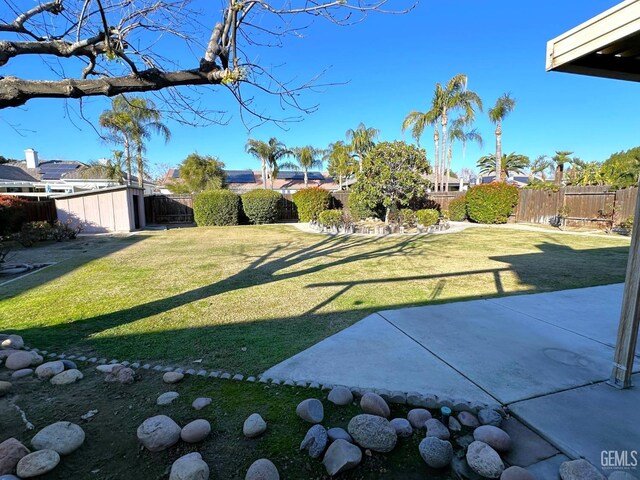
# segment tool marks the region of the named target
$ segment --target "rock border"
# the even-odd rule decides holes
[[[190,368],[152,363],[133,362],[94,357],[88,358],[83,355],[68,355],[64,353],[56,353],[25,346],[24,350],[36,352],[44,358],[55,359],[64,359],[101,365],[112,364],[119,364],[129,368],[155,371],[159,373],[174,372],[181,373],[187,376],[194,376],[221,379],[238,382],[259,383],[277,386],[286,386],[328,391],[335,387],[341,386],[350,390],[355,398],[360,398],[367,392],[378,393],[386,402],[430,409],[439,409],[443,407],[449,407],[455,412],[467,411],[475,414],[483,409],[488,408],[506,413],[505,407],[499,403],[489,404],[482,402],[415,392],[390,391],[386,389],[357,387],[345,385],[322,384],[313,380],[297,381],[286,379],[267,377],[262,374],[248,376],[238,373],[232,373],[221,370],[211,370]]]

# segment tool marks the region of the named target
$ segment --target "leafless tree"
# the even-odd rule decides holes
[[[112,96],[124,93],[155,91],[162,95],[180,121],[192,114],[198,116],[204,114],[188,95],[190,90],[176,87],[214,85],[226,87],[246,112],[251,112],[257,119],[270,119],[269,115],[259,111],[253,102],[256,92],[276,95],[282,105],[305,111],[299,102],[300,92],[317,85],[316,79],[296,84],[280,79],[274,72],[275,62],[262,60],[263,56],[273,58],[272,47],[282,47],[287,37],[298,36],[318,18],[343,26],[360,22],[373,12],[404,13],[413,8],[416,0],[222,0],[218,9],[213,1],[199,3],[191,0],[40,0],[31,9],[20,11],[17,0],[0,0],[0,75],[0,109],[20,106],[33,99],[42,98],[80,99],[91,96]],[[12,76],[7,71],[15,59],[41,55],[43,68],[33,69],[28,78]],[[388,3],[394,5],[394,10],[386,10]]]

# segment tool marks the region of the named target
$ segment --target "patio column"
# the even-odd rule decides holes
[[[614,357],[614,365],[609,384],[621,389],[631,387],[631,380],[640,322],[640,181],[638,191],[630,249],[624,291],[621,315]]]

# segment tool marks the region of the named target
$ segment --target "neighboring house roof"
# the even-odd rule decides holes
[[[531,180],[528,175],[518,175],[514,176],[510,176],[507,180],[507,183],[523,186],[529,184]],[[495,181],[495,175],[489,175],[480,177],[480,183],[485,184],[491,183]],[[535,177],[535,179],[540,180],[539,178]]]
[[[100,181],[108,181],[117,182],[119,179],[108,178],[108,171],[105,167],[98,165],[92,165],[82,167],[64,174],[61,179],[64,180]],[[128,177],[126,172],[122,172],[122,180],[126,182]],[[137,182],[139,178],[132,174],[131,178],[132,182]]]
[[[34,169],[27,168],[26,161],[17,161],[4,164],[21,169],[29,175],[36,181],[49,181],[60,180],[62,176],[86,165],[77,161],[53,160],[48,161],[40,161],[38,167]]]
[[[456,185],[460,183],[460,178],[457,178],[449,176],[447,179],[446,183]],[[436,182],[436,175],[432,173],[432,174],[427,175],[427,179],[434,183]],[[468,181],[463,182],[468,184]]]
[[[32,174],[37,175],[37,172],[33,172],[29,173],[28,169],[24,169],[17,166],[13,164],[0,164],[0,181],[7,181],[30,182],[37,182],[38,178],[34,177]]]

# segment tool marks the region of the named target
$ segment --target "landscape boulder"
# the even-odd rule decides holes
[[[197,452],[193,452],[178,458],[172,465],[169,480],[208,480],[210,475],[209,468],[206,462],[203,461],[201,454]]]
[[[184,378],[184,374],[182,373],[172,371],[170,372],[166,372],[163,376],[163,382],[169,384],[174,384],[179,382]]]
[[[165,415],[158,415],[147,419],[137,428],[137,436],[142,445],[150,451],[155,452],[161,451],[174,445],[180,438],[181,428],[172,419]]]
[[[606,480],[606,477],[598,471],[599,470],[586,460],[582,459],[577,459],[579,460],[567,461],[561,464],[559,472],[562,480]]]
[[[212,398],[206,397],[200,397],[196,399],[193,401],[192,406],[195,410],[200,410],[204,408],[212,403]]]
[[[397,435],[394,428],[387,419],[376,415],[364,414],[355,416],[351,419],[348,425],[348,431],[356,443],[362,447],[376,452],[387,453],[391,451],[395,448],[397,441]]]
[[[279,480],[280,478],[278,471],[276,467],[270,460],[266,459],[259,459],[254,462],[249,468],[245,476],[245,480]]]
[[[486,408],[478,411],[478,419],[481,425],[490,425],[500,427],[503,419],[501,414],[497,411],[493,409]]]
[[[481,425],[477,417],[473,413],[465,411],[463,411],[458,414],[457,418],[461,425],[471,428],[475,428]]]
[[[15,471],[20,479],[30,478],[42,475],[51,471],[60,463],[60,455],[55,451],[50,449],[46,449],[31,453],[23,457],[18,463]]]
[[[342,439],[337,439],[331,444],[327,450],[323,460],[323,463],[327,471],[328,475],[333,476],[345,471],[356,467],[362,461],[362,452],[360,448]]]
[[[0,475],[14,473],[19,460],[30,453],[30,452],[21,442],[14,438],[9,438],[1,443],[0,444]]]
[[[447,427],[438,420],[433,418],[425,421],[425,426],[427,430],[426,437],[436,437],[442,440],[449,440],[450,436],[450,433]]]
[[[22,378],[33,375],[34,370],[30,368],[26,368],[24,369],[17,370],[12,373],[11,378],[16,380]]]
[[[73,423],[66,421],[60,421],[45,427],[36,434],[31,441],[32,446],[37,450],[43,450],[48,449],[56,451],[60,456],[68,455],[77,449],[84,443],[85,437],[85,433],[81,427]]]
[[[135,373],[133,369],[119,365],[113,367],[111,371],[105,378],[105,382],[114,383],[119,383],[124,385],[128,385],[133,383],[135,379]]]
[[[511,466],[503,471],[500,477],[500,480],[537,480],[532,473],[523,468],[519,466]]]
[[[510,436],[504,431],[497,427],[490,425],[484,425],[476,428],[473,433],[474,439],[486,443],[498,452],[507,452],[511,447],[512,442]]]
[[[352,438],[347,431],[342,428],[335,427],[327,430],[327,434],[330,442],[340,439],[342,439],[350,443],[354,443]]]
[[[297,415],[302,419],[310,423],[316,424],[322,422],[324,417],[324,409],[322,404],[319,399],[311,398],[312,399],[307,399],[300,402],[296,409]]]
[[[263,418],[257,413],[253,413],[245,421],[243,425],[243,434],[248,438],[254,438],[260,435],[265,432],[267,428],[267,424]]]
[[[9,355],[6,359],[5,363],[5,367],[11,370],[18,370],[27,368],[31,366],[34,360],[34,357],[32,353],[27,351],[16,351]]]
[[[422,429],[426,428],[425,423],[432,418],[431,414],[428,410],[421,408],[416,408],[409,411],[407,415],[407,419],[411,424],[412,427],[416,429]]]
[[[307,450],[311,458],[319,458],[325,451],[328,441],[328,437],[326,429],[321,425],[313,425],[308,431],[300,445],[300,450]]]
[[[389,418],[390,414],[390,409],[388,405],[384,399],[379,395],[375,393],[370,392],[366,392],[362,397],[360,403],[361,408],[366,414],[377,415],[385,418]]]
[[[422,458],[429,467],[437,469],[445,467],[451,463],[453,456],[453,448],[450,442],[432,436],[424,438],[419,445],[419,451]]]
[[[48,380],[54,376],[64,371],[64,364],[60,361],[54,361],[50,362],[47,362],[40,365],[35,369],[35,373],[37,377],[44,380]]]
[[[50,383],[56,385],[65,385],[73,383],[79,380],[84,378],[83,374],[79,370],[75,369],[66,370],[56,375],[50,379]]]
[[[179,397],[179,393],[172,391],[168,392],[166,392],[158,396],[156,403],[157,405],[162,406],[170,404],[174,401]]]
[[[19,350],[24,347],[24,342],[22,337],[18,335],[9,335],[0,341],[0,348],[5,349],[12,349]]]
[[[350,405],[353,401],[353,395],[351,391],[347,388],[342,386],[337,386],[332,389],[329,394],[327,398],[328,400],[336,405],[341,406]]]
[[[466,455],[466,460],[473,471],[484,477],[490,478],[492,479],[499,478],[505,468],[503,463],[500,457],[496,451],[488,445],[479,441],[474,441],[468,447]]]
[[[390,421],[390,423],[395,430],[398,437],[404,438],[409,437],[413,434],[413,429],[411,423],[407,419],[401,418],[395,418]]]
[[[208,420],[202,419],[196,419],[183,427],[180,435],[182,440],[188,443],[196,443],[201,441],[205,439],[211,432],[211,426]]]

